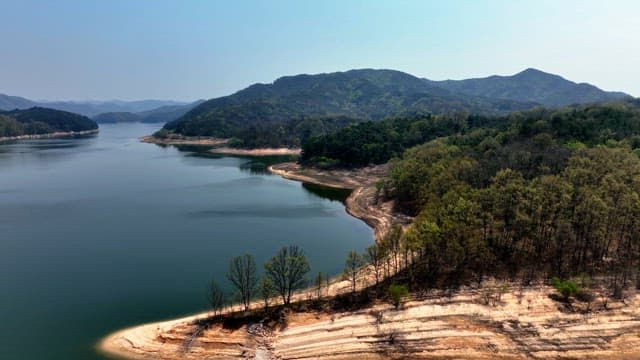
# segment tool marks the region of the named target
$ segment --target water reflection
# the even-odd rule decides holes
[[[6,158],[13,157],[17,154],[21,156],[27,156],[31,159],[38,161],[45,162],[61,160],[77,154],[78,150],[85,151],[94,144],[97,134],[84,135],[60,138],[43,139],[21,140],[0,143],[0,157]]]
[[[342,189],[334,188],[307,183],[302,183],[302,187],[310,194],[316,197],[333,201],[337,201],[344,204],[346,200],[351,193],[351,190],[347,189]]]

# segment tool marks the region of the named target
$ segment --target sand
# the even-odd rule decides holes
[[[244,149],[224,147],[217,147],[219,148],[214,148],[208,151],[216,154],[235,155],[258,156],[288,155],[296,156],[300,154],[301,149],[295,148],[268,148],[248,149]]]
[[[224,139],[207,137],[193,137],[179,136],[175,135],[165,138],[157,138],[151,135],[142,137],[139,141],[161,145],[181,145],[204,146],[218,146],[226,144],[228,141],[228,139]]]
[[[90,130],[74,132],[57,132],[45,134],[29,135],[24,135],[9,137],[0,137],[0,142],[20,140],[38,139],[70,137],[77,136],[95,134],[99,133],[99,129],[93,129],[95,130]]]
[[[561,306],[548,297],[553,290],[544,286],[526,288],[520,293],[515,291],[503,295],[502,301],[494,306],[482,304],[479,290],[466,289],[448,298],[441,293],[416,295],[398,311],[388,304],[380,303],[358,311],[337,313],[309,312],[288,314],[287,327],[264,331],[255,331],[253,325],[232,329],[225,329],[218,325],[206,330],[192,342],[186,342],[195,327],[192,323],[193,317],[127,329],[109,336],[100,345],[101,351],[131,359],[373,359],[548,359],[640,359],[640,296],[635,296],[623,303],[610,304],[610,310],[585,314],[563,311]]]

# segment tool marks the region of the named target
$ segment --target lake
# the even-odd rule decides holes
[[[339,194],[285,179],[266,173],[264,164],[272,159],[208,156],[198,151],[140,143],[137,138],[154,132],[160,126],[145,124],[101,125],[100,135],[85,138],[33,140],[0,144],[0,336],[0,359],[105,359],[94,350],[98,340],[112,331],[132,325],[171,318],[207,310],[206,288],[212,277],[223,283],[231,256],[252,253],[260,265],[284,245],[297,244],[305,250],[312,268],[310,278],[319,271],[335,275],[340,272],[349,249],[361,251],[373,241],[371,228],[346,213]]]

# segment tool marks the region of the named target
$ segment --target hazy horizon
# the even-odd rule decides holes
[[[226,3],[217,2],[133,1],[92,2],[69,0],[52,3],[26,0],[16,1],[9,0],[0,5],[0,30],[9,35],[3,41],[6,52],[0,62],[0,93],[37,100],[56,101],[88,101],[161,99],[183,101],[192,101],[228,95],[255,83],[269,83],[285,75],[326,73],[361,68],[393,69],[434,80],[473,78],[494,75],[511,75],[528,68],[535,68],[579,83],[586,82],[608,91],[623,91],[636,97],[640,93],[640,70],[636,65],[640,60],[640,51],[635,44],[635,34],[640,33],[640,23],[636,19],[640,4],[632,1],[614,1],[604,4],[594,1],[476,2],[454,1],[445,4],[417,1],[389,2],[333,1],[311,4],[291,1]]]

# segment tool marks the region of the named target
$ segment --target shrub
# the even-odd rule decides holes
[[[580,296],[583,292],[582,290],[575,282],[568,280],[563,281],[556,277],[552,278],[552,285],[560,294],[563,298],[563,300],[568,302],[571,296],[576,297]]]
[[[400,305],[404,298],[406,298],[409,294],[408,288],[404,285],[399,285],[393,284],[388,287],[387,293],[391,301],[395,308],[395,309],[399,309]]]

